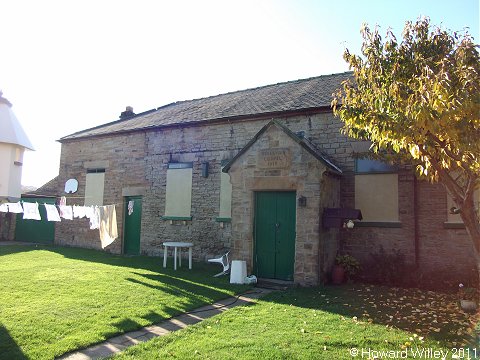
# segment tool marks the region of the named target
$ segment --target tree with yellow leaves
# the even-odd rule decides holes
[[[332,104],[335,113],[344,123],[343,131],[348,136],[359,139],[371,140],[374,153],[393,153],[404,162],[416,165],[418,177],[441,182],[451,196],[471,238],[478,269],[480,274],[480,234],[479,211],[474,204],[474,191],[480,187],[480,58],[478,48],[467,31],[461,34],[431,26],[429,18],[422,18],[414,22],[407,22],[403,32],[403,39],[399,42],[390,30],[383,41],[377,27],[372,31],[366,24],[361,31],[363,37],[362,56],[352,54],[346,49],[343,56],[353,71],[353,78],[344,82],[342,88],[335,94]]]

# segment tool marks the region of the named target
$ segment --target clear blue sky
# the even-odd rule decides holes
[[[363,22],[380,26],[383,34],[390,26],[399,39],[406,20],[415,20],[421,15],[429,16],[433,23],[460,32],[467,26],[478,43],[479,37],[479,0],[401,0],[342,0],[332,1],[314,0],[172,1],[98,1],[86,0],[79,2],[46,0],[40,1],[3,0],[1,4],[0,36],[2,49],[0,60],[0,88],[13,104],[13,109],[25,129],[37,151],[28,153],[24,160],[23,184],[40,186],[58,173],[60,146],[55,140],[76,131],[115,120],[127,105],[132,105],[137,113],[175,101],[202,97],[252,87],[349,70],[342,58],[344,48],[359,53],[361,39],[359,30]]]

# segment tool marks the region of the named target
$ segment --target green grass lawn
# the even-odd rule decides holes
[[[295,289],[285,292],[272,293],[254,305],[236,308],[186,329],[127,349],[118,359],[272,359],[379,359],[394,358],[423,359],[440,359],[434,351],[448,351],[447,359],[451,359],[453,354],[465,359],[461,352],[452,350],[469,344],[476,317],[458,310],[456,296],[417,290],[356,285],[352,286]],[[350,349],[357,349],[356,357],[352,357]]]
[[[243,291],[247,287],[228,284],[228,277],[215,278],[211,276],[220,270],[218,266],[195,263],[192,271],[185,267],[174,272],[171,262],[166,270],[162,266],[162,259],[158,257],[123,257],[92,250],[56,247],[14,246],[0,246],[0,359],[51,359],[64,353],[102,341],[116,334],[139,328],[231,295]]]

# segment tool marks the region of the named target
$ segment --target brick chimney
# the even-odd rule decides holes
[[[127,119],[132,117],[136,115],[133,111],[133,107],[129,106],[127,106],[125,111],[123,111],[120,115],[120,119]]]

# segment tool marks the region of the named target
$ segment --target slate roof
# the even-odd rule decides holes
[[[57,174],[57,176],[41,186],[37,189],[36,190],[23,193],[22,195],[26,197],[30,196],[34,197],[38,196],[39,197],[55,197],[57,196],[59,180],[59,176]]]
[[[79,138],[97,136],[176,125],[182,125],[226,119],[245,118],[285,112],[303,111],[322,108],[330,108],[333,93],[340,88],[342,81],[352,76],[350,72],[326,75],[233,92],[199,99],[175,102],[137,115],[127,119],[119,120],[92,128],[80,131],[64,137],[58,141],[62,142]]]

